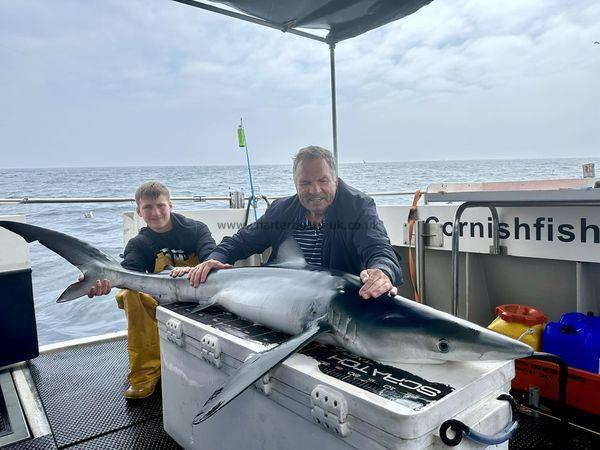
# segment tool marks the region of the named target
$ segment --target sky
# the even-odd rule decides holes
[[[167,0],[52,0],[1,0],[0,5],[0,149],[3,168],[245,164],[245,155],[237,147],[236,126],[243,117],[250,156],[255,164],[286,164],[300,147],[313,144],[332,149],[329,50],[325,44],[251,24]],[[416,14],[336,45],[339,153],[341,162],[516,158],[593,157],[600,153],[600,43],[600,3],[596,0],[435,0]]]

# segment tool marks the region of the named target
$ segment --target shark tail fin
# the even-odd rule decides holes
[[[111,266],[121,269],[119,262],[103,252],[85,242],[71,236],[49,229],[20,222],[10,221],[0,221],[0,226],[21,236],[28,242],[38,241],[43,245],[61,256],[75,266],[81,269],[85,269],[89,265],[93,263]]]
[[[16,221],[0,221],[0,226],[19,235],[28,242],[37,241],[62,257],[78,268],[85,276],[84,281],[77,282],[68,287],[59,298],[58,302],[65,302],[85,295],[93,285],[96,279],[102,279],[108,271],[122,271],[119,262],[101,251],[78,239],[56,231]]]
[[[301,334],[297,335],[268,351],[256,354],[246,361],[230,379],[214,392],[205,403],[201,410],[192,421],[196,425],[206,420],[239,395],[247,388],[288,357],[312,341],[321,334],[332,331],[329,324],[322,322],[311,322]]]

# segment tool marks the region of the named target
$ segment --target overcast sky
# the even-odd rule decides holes
[[[243,116],[249,148],[255,163],[286,163],[298,148],[311,144],[332,147],[328,46],[166,0],[1,0],[0,5],[0,147],[3,167],[245,164],[243,153],[238,150],[234,130]],[[592,0],[436,0],[411,16],[337,45],[337,62],[339,149],[341,161],[374,161],[597,156],[600,152],[600,44],[600,1]]]

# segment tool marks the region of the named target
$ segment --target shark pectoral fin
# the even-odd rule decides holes
[[[71,284],[60,296],[57,300],[57,303],[62,303],[74,300],[88,294],[89,290],[94,285],[89,282],[84,280]]]
[[[256,354],[246,361],[233,376],[210,396],[194,419],[193,424],[197,425],[210,417],[235,398],[255,382],[292,354],[302,348],[323,333],[329,332],[331,329],[329,325],[325,323],[313,322],[301,334],[297,335],[276,347],[268,351]]]
[[[210,302],[196,306],[191,310],[190,309],[189,314],[194,314],[210,307],[214,305],[215,303],[215,301],[210,301]]]

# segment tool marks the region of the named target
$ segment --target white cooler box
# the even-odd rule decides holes
[[[456,418],[481,433],[495,434],[512,419],[508,402],[495,399],[502,393],[508,392],[514,373],[514,364],[510,362],[454,363],[389,367],[350,354],[340,349],[313,343],[301,352],[292,356],[202,424],[193,426],[192,421],[207,399],[242,363],[251,354],[271,348],[286,336],[242,320],[219,308],[193,313],[194,305],[180,304],[157,308],[161,346],[163,415],[165,431],[185,448],[214,449],[303,449],[437,449],[448,448],[439,438],[439,427],[447,419]],[[483,449],[482,445],[463,439],[458,448]],[[490,448],[509,448],[507,442]]]

